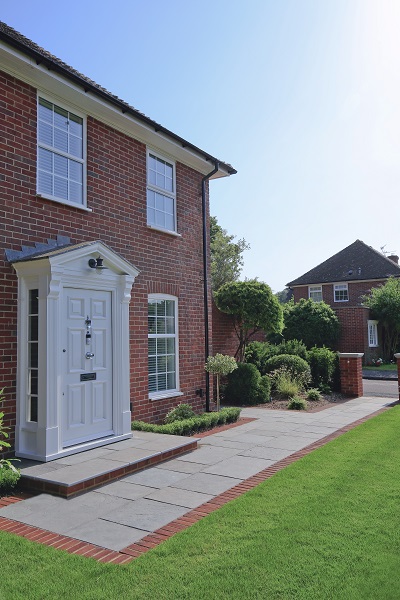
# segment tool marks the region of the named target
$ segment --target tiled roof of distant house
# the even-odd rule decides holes
[[[389,258],[377,251],[360,240],[356,240],[355,242],[296,279],[286,284],[289,286],[330,283],[335,282],[365,280],[373,280],[386,279],[391,276],[396,277],[400,277],[400,267],[395,261],[396,257]]]

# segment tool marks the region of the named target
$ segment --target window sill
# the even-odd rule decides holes
[[[183,396],[183,393],[178,391],[164,391],[166,392],[161,392],[149,395],[149,400],[152,401],[160,400],[165,399],[176,397]]]
[[[349,302],[348,298],[347,300],[334,300],[335,303],[338,303]]]
[[[85,206],[76,204],[76,203],[65,201],[54,197],[41,194],[36,194],[36,197],[41,200],[46,200],[58,203],[59,204],[67,206],[88,212],[92,212],[92,209],[89,208]]]
[[[147,223],[147,227],[150,229],[164,233],[172,236],[181,238],[183,236],[182,235],[174,231],[165,229],[163,228],[148,224]]]

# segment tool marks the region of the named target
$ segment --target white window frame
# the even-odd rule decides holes
[[[378,337],[378,321],[376,320],[368,320],[368,346],[371,347],[377,347],[379,346]]]
[[[147,174],[146,211],[147,226],[150,228],[175,235],[179,235],[177,232],[177,213],[176,190],[176,162],[148,148],[147,151],[147,163],[146,168]],[[174,222],[173,229],[165,228],[154,223],[149,222],[148,211],[148,191],[152,191],[171,199],[173,201],[174,213]],[[172,192],[156,185],[150,182],[150,171],[149,166],[150,156],[151,156],[172,166],[173,171],[172,184],[173,189]]]
[[[346,283],[336,283],[338,284],[334,284],[333,288],[334,294],[334,302],[347,302],[349,301],[348,284]],[[336,292],[341,292],[346,290],[347,294],[347,298],[345,299],[337,299],[336,294]]]
[[[173,338],[175,339],[175,381],[176,387],[172,389],[161,390],[156,392],[149,392],[149,400],[157,400],[184,395],[180,392],[179,373],[179,338],[178,315],[178,298],[174,296],[166,294],[149,294],[148,299],[148,305],[151,301],[164,300],[173,300],[175,303],[175,312],[174,316],[175,322],[175,333],[173,334],[168,333],[164,334],[152,334],[148,333],[148,339]]]
[[[37,95],[37,179],[36,188],[38,197],[42,198],[87,211],[92,211],[87,206],[87,124],[86,115],[62,102],[39,91]],[[39,149],[41,148],[74,161],[82,165],[82,204],[65,199],[60,197],[45,193],[39,190]],[[64,152],[52,146],[49,146],[39,141],[39,104],[40,98],[74,115],[82,120],[82,158]]]
[[[315,301],[315,302],[319,302],[323,301],[322,290],[322,285],[315,285],[311,286],[308,286],[309,299],[311,299]],[[312,294],[320,294],[320,298],[317,300],[314,298]]]

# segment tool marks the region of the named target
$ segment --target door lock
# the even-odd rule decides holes
[[[92,352],[87,351],[85,355],[86,359],[92,359],[94,357],[94,353]]]

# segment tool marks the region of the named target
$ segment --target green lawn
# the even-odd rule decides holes
[[[103,565],[91,560],[54,550],[5,533],[0,534],[0,600],[89,599],[166,599],[177,600],[262,599],[375,600],[398,599],[400,595],[400,451],[399,437],[400,407],[395,407],[362,425],[285,469],[255,489],[128,565],[124,566]]]

